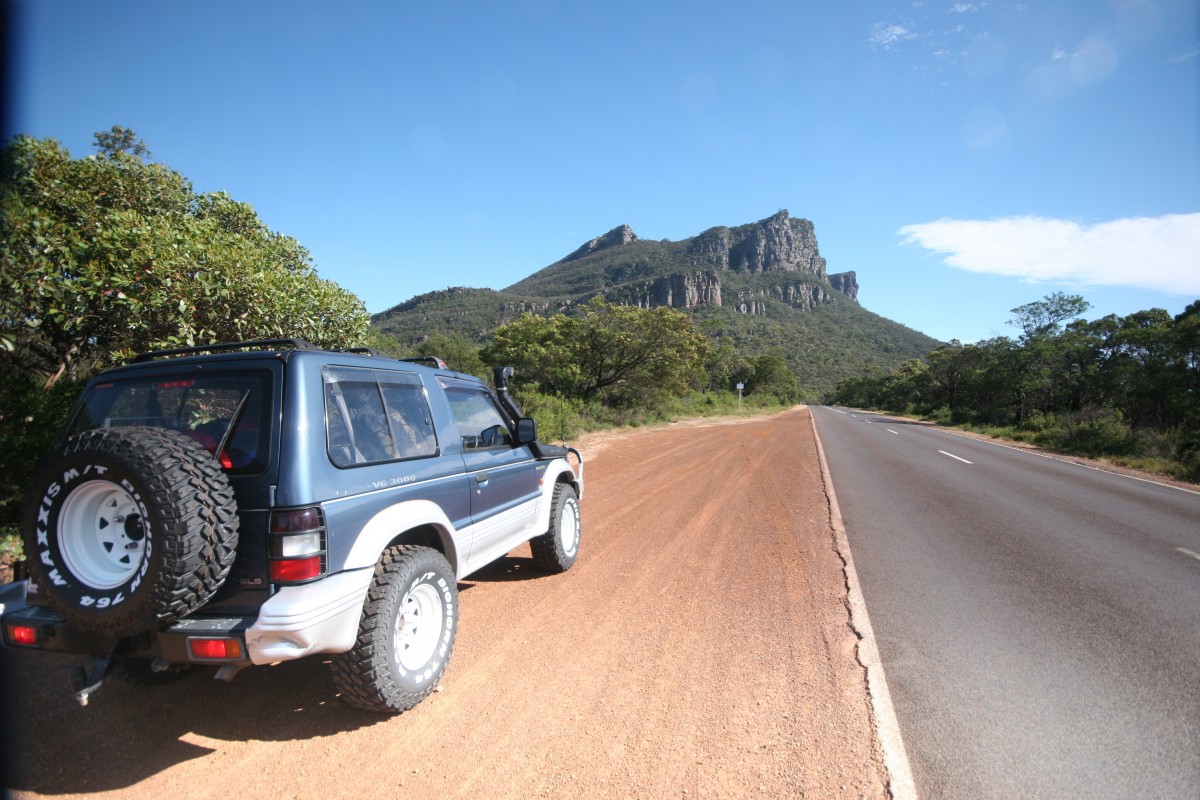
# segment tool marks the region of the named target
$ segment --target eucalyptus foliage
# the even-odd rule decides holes
[[[925,414],[938,420],[1009,427],[1057,449],[1093,455],[1147,455],[1175,461],[1183,473],[1200,480],[1200,300],[1173,317],[1161,308],[1139,311],[1124,317],[1112,314],[1093,321],[1078,318],[1090,307],[1081,297],[1054,293],[1039,301],[1015,308],[1010,323],[1022,331],[1016,339],[1003,336],[969,345],[953,341],[890,372],[878,371],[840,382],[831,399],[845,405]]]
[[[150,150],[131,130],[118,127],[96,134],[96,153],[76,160],[55,140],[17,136],[0,151],[0,368],[5,376],[0,386],[0,525],[17,520],[28,476],[52,440],[88,376],[143,351],[261,338],[298,337],[325,346],[353,346],[367,342],[369,317],[360,300],[314,272],[309,254],[295,239],[269,230],[250,206],[221,193],[197,193],[182,174],[150,160]]]
[[[669,308],[645,309],[633,306],[610,305],[595,297],[581,314],[544,317],[529,314],[496,330],[492,341],[481,353],[488,365],[513,365],[519,383],[534,384],[543,392],[585,402],[597,400],[614,407],[651,406],[703,385],[707,380],[703,366],[709,349],[706,337],[695,329],[687,315]]]
[[[56,140],[16,136],[0,154],[0,331],[7,350],[24,352],[23,365],[42,375],[47,388],[64,375],[75,377],[145,350],[272,337],[301,337],[322,345],[354,345],[365,339],[369,318],[359,298],[316,275],[309,254],[294,238],[269,230],[251,206],[221,193],[196,193],[187,179],[167,166],[148,161],[149,151],[132,130],[117,127],[96,135],[96,154],[75,160]]]

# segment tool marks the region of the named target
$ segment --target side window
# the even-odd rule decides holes
[[[436,455],[437,442],[423,385],[413,373],[365,369],[328,367],[324,371],[327,440],[329,455],[335,466],[346,466]]]
[[[495,447],[511,447],[512,441],[509,429],[502,415],[489,395],[483,390],[446,386],[446,395],[461,436],[464,449],[475,449]]]
[[[405,373],[379,371],[378,376],[386,413],[390,423],[393,443],[399,458],[411,458],[436,455],[437,442],[432,418],[424,388],[416,377]]]

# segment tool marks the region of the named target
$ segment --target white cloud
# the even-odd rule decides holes
[[[869,41],[874,48],[889,50],[901,42],[915,38],[917,34],[913,31],[912,27],[904,24],[890,24],[880,23],[874,27]]]
[[[912,244],[943,255],[945,264],[965,271],[1015,277],[1028,282],[1052,281],[1085,286],[1128,286],[1184,295],[1200,295],[1200,213],[1128,218],[1089,225],[1067,220],[1020,216],[986,220],[945,220],[906,226],[898,230],[905,244]]]

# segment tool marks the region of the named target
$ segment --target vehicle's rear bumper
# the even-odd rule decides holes
[[[3,628],[3,643],[12,648],[105,656],[115,653],[134,658],[160,659],[173,663],[208,664],[250,663],[248,658],[205,659],[192,657],[188,642],[193,639],[235,638],[241,642],[241,652],[246,654],[245,633],[255,621],[255,616],[189,617],[163,629],[131,637],[119,638],[81,631],[67,623],[52,609],[29,602],[27,580],[0,586],[0,624]],[[32,629],[36,635],[35,642],[29,643],[13,641],[12,630],[18,627]]]
[[[50,608],[28,601],[28,580],[0,586],[0,617],[4,644],[10,647],[103,656],[116,653],[123,656],[159,659],[178,664],[266,664],[299,658],[314,653],[332,653],[348,651],[356,641],[364,600],[374,574],[371,568],[335,574],[308,585],[280,588],[259,610],[258,615],[190,616],[162,629],[122,639],[84,632],[72,627]],[[240,640],[242,658],[201,659],[193,656],[188,643],[194,639],[230,639]],[[28,643],[13,640],[13,626],[36,631],[35,641]]]
[[[314,653],[336,653],[350,650],[356,640],[364,602],[374,574],[373,568],[343,571],[307,585],[286,587],[278,591],[261,608],[257,619],[245,634],[250,660],[257,665],[298,658]]]

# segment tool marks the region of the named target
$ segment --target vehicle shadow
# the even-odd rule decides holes
[[[495,583],[532,580],[542,578],[551,577],[549,573],[537,566],[535,561],[531,557],[510,555],[496,560],[469,576],[466,580],[472,583]],[[464,587],[461,583],[460,589]]]
[[[69,682],[69,666],[88,663],[82,656],[0,649],[7,704],[0,741],[8,788],[47,794],[90,794],[127,788],[174,765],[216,752],[219,742],[206,746],[205,739],[228,741],[295,741],[315,739],[386,722],[390,717],[352,709],[336,699],[325,658],[318,656],[271,666],[244,669],[232,682],[214,680],[212,669],[197,670],[165,686],[134,685],[110,676],[84,708],[76,701]]]

